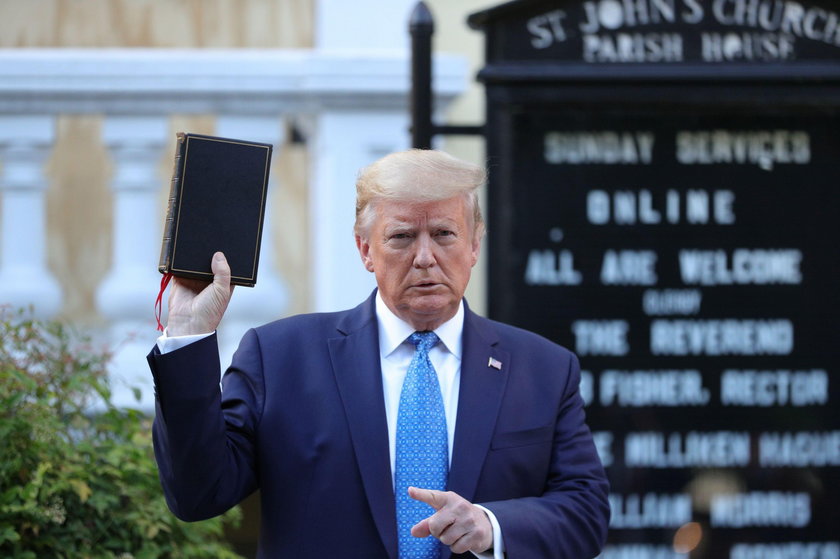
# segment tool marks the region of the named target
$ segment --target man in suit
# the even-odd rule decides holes
[[[260,488],[262,511],[259,553],[264,558],[390,558],[507,557],[513,559],[583,559],[597,556],[604,542],[609,516],[606,478],[584,419],[578,360],[569,351],[535,334],[480,317],[469,310],[463,295],[479,253],[484,228],[476,192],[485,179],[483,170],[439,151],[413,150],[388,155],[363,171],[358,178],[355,239],[364,267],[376,275],[377,291],[351,311],[293,316],[250,330],[243,338],[219,389],[220,370],[215,333],[232,293],[229,268],[221,252],[213,256],[213,283],[176,279],[170,295],[167,329],[148,358],[156,385],[155,451],[169,507],[182,520],[198,520],[218,515]]]

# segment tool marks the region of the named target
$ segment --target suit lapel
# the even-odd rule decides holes
[[[465,316],[459,398],[451,468],[449,478],[448,488],[469,501],[473,500],[481,470],[490,445],[508,376],[509,354],[497,347],[498,338],[487,320],[477,316],[467,308]],[[491,357],[501,364],[499,369],[488,364]]]
[[[328,341],[334,373],[348,422],[355,454],[365,490],[374,520],[389,556],[396,559],[397,551],[395,504],[391,479],[387,426],[385,413],[377,327],[373,297],[352,311],[338,326],[341,335]]]

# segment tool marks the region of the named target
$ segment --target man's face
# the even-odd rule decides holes
[[[376,215],[366,238],[355,237],[365,268],[375,274],[381,296],[390,310],[418,330],[432,330],[453,316],[457,310],[479,254],[480,240],[474,233],[472,214],[467,212],[467,205],[462,195],[441,201],[425,202],[377,201],[374,209]]]

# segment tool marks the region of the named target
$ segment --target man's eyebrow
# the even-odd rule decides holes
[[[389,222],[385,224],[384,229],[389,230],[399,228],[410,228],[414,226],[409,220],[402,220],[396,219]]]

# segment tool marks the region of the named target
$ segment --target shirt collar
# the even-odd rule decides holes
[[[387,357],[392,353],[415,331],[412,326],[394,314],[382,300],[380,292],[376,291],[375,306],[378,324],[380,350],[382,357]],[[464,305],[462,300],[454,316],[436,329],[434,331],[449,352],[459,359],[461,358],[462,346],[462,336],[464,320]]]

